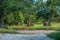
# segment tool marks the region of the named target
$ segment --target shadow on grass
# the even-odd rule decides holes
[[[56,40],[60,40],[60,32],[54,32],[47,35],[47,36]]]

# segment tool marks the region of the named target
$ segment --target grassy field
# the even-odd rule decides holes
[[[8,25],[8,29],[2,28],[0,28],[0,33],[13,33],[11,34],[15,33],[13,34],[18,33],[18,34],[20,33],[15,30],[55,30],[60,31],[60,23],[53,23],[55,22],[51,23],[51,26],[43,26],[43,24],[34,24],[34,26],[31,26],[29,27],[25,25],[21,25],[15,26],[17,25],[9,26]]]
[[[43,24],[34,24],[34,26],[27,27],[29,26],[24,25],[12,26],[7,27],[10,29],[12,29],[23,30],[23,29],[32,30],[60,30],[60,23],[56,23],[54,22],[50,24],[52,25],[50,26],[43,26]]]
[[[17,30],[10,29],[0,28],[0,33],[4,33],[5,35],[5,33],[14,34],[20,34],[20,32],[15,31]]]

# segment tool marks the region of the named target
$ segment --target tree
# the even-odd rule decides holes
[[[60,1],[59,0],[47,0],[47,2],[45,3],[42,2],[42,3],[38,3],[39,5],[38,6],[40,6],[40,7],[38,8],[38,13],[37,14],[39,15],[37,16],[37,20],[38,18],[43,17],[44,18],[44,22],[43,23],[44,23],[44,26],[50,26],[51,18],[54,17],[57,14],[57,7],[56,6],[58,6],[60,4]],[[46,25],[47,23],[48,25]],[[43,4],[42,3],[43,3]],[[40,5],[41,5],[41,6]]]
[[[18,17],[19,15],[18,15],[18,12],[20,10],[21,12],[23,12],[23,16],[25,12],[28,12],[28,10],[30,10],[31,7],[32,7],[33,4],[33,0],[0,0],[0,24],[3,24],[3,21],[2,21],[4,17],[5,17],[10,14],[16,12],[15,16],[17,14],[17,17],[18,17],[16,21],[20,18]],[[16,17],[16,16],[15,17]]]

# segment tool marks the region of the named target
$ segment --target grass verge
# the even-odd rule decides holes
[[[22,29],[33,30],[58,30],[56,31],[60,30],[60,23],[57,23],[53,22],[52,21],[51,26],[43,26],[43,24],[34,24],[34,26],[31,26],[29,27],[25,25],[21,25],[13,26],[9,26],[9,29],[11,29],[22,30],[20,29],[24,30]]]
[[[20,32],[15,31],[17,30],[10,29],[0,28],[0,33],[4,33],[15,34],[20,34]]]

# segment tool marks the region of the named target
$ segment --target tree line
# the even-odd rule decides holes
[[[49,27],[51,24],[51,20],[57,17],[58,17],[58,20],[60,20],[60,16],[59,12],[60,12],[58,9],[60,8],[58,8],[60,5],[60,0],[48,0],[45,2],[41,1],[37,0],[39,1],[35,0],[37,1],[33,0],[0,0],[0,24],[13,25],[26,24],[28,24],[28,27],[30,23],[32,25],[36,22],[38,22],[36,21],[40,19],[38,18],[43,18],[41,19],[40,20],[44,19],[43,20],[43,24],[45,27],[47,23]]]

